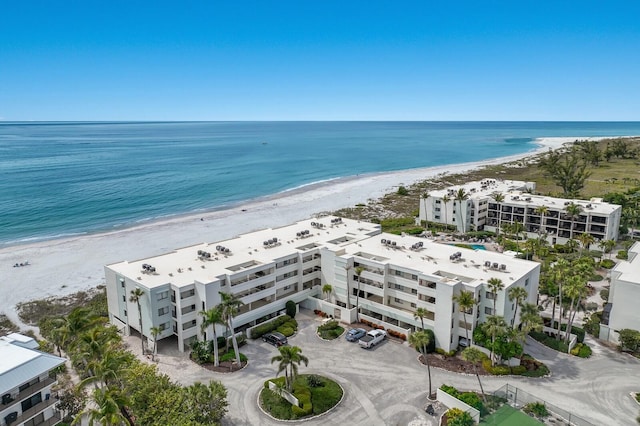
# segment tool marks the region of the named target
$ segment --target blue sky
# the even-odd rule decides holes
[[[640,120],[640,1],[452,1],[448,2],[408,1],[229,1],[170,2],[102,1],[23,1],[2,2],[0,17],[0,117],[4,120]]]

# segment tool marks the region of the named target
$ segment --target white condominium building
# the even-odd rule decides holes
[[[486,179],[479,182],[472,182],[460,187],[454,187],[433,193],[426,201],[422,198],[420,220],[424,217],[422,210],[425,209],[427,221],[441,220],[445,223],[457,225],[459,231],[484,230],[496,232],[506,224],[521,223],[528,238],[536,238],[544,233],[551,244],[563,244],[585,233],[592,235],[595,240],[617,240],[622,210],[621,206],[604,202],[599,197],[589,200],[565,199],[532,194],[528,192],[535,188],[535,182],[503,181],[492,179]],[[461,187],[470,196],[462,203],[455,201],[455,195]],[[573,213],[567,210],[572,205],[577,206],[577,212]],[[449,200],[444,207],[443,198],[446,194]]]
[[[618,342],[618,331],[622,329],[631,329],[640,331],[640,313],[637,308],[637,301],[640,300],[640,243],[635,243],[628,252],[628,260],[621,260],[611,271],[611,284],[609,294],[608,302],[605,306],[601,321],[600,332],[600,338],[604,340],[609,340],[614,342]]]
[[[233,293],[244,303],[233,322],[236,329],[245,329],[281,312],[289,299],[310,309],[320,309],[349,324],[356,321],[356,304],[362,317],[405,334],[421,327],[421,320],[413,317],[418,307],[428,310],[423,324],[435,332],[437,346],[447,350],[457,347],[459,338],[465,336],[464,319],[452,301],[453,296],[463,290],[472,291],[479,303],[466,317],[470,333],[476,323],[493,313],[493,298],[496,297],[496,314],[503,315],[508,322],[513,321],[514,303],[505,295],[509,288],[519,285],[527,290],[530,302],[536,302],[539,276],[539,264],[484,250],[469,250],[437,243],[423,238],[382,234],[379,225],[329,216],[297,222],[293,225],[248,233],[226,241],[183,248],[157,257],[113,264],[105,267],[110,321],[126,332],[139,329],[138,308],[130,299],[130,292],[137,287],[144,293],[140,300],[143,334],[148,337],[152,326],[162,330],[158,338],[176,338],[179,349],[184,350],[191,341],[201,336],[199,312],[221,303],[219,292]],[[488,291],[486,284],[490,278],[500,278],[506,288],[495,296]],[[322,286],[331,284],[332,294],[322,294]],[[346,306],[350,293],[350,307]]]
[[[41,425],[46,426],[60,424],[61,418],[55,407],[56,399],[52,388],[57,382],[52,370],[65,363],[65,359],[49,354],[38,351],[39,345],[33,338],[15,333],[0,337],[0,394],[2,398],[0,406],[0,425]]]
[[[439,190],[435,190],[428,193],[428,197],[420,200],[419,220],[457,226],[456,227],[459,232],[466,232],[476,230],[482,230],[486,222],[489,201],[493,201],[492,195],[496,193],[508,193],[512,191],[533,191],[536,183],[530,182],[492,179],[485,179],[481,181],[476,181]],[[465,200],[456,200],[456,196],[460,191],[466,195]]]

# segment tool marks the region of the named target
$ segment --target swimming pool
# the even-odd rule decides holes
[[[486,250],[486,247],[484,245],[478,244],[473,244],[469,245],[475,250]]]

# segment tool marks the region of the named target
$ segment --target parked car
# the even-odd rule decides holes
[[[376,329],[368,332],[359,341],[360,346],[366,349],[368,349],[383,341],[386,337],[386,332],[383,330]]]
[[[356,342],[362,338],[366,333],[365,329],[359,328],[353,328],[355,329],[350,329],[346,334],[346,340],[350,342]]]
[[[262,336],[262,340],[275,346],[278,347],[285,345],[288,343],[287,337],[282,334],[278,332],[272,332],[266,334]]]

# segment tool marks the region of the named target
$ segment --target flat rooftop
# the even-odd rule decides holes
[[[605,202],[600,198],[591,198],[590,200],[570,199],[566,199],[540,195],[536,195],[519,191],[512,191],[505,194],[505,200],[503,204],[515,205],[524,207],[529,206],[545,206],[555,210],[564,210],[568,204],[573,203],[582,207],[582,212],[586,213],[590,212],[599,214],[608,215],[621,208],[621,206]]]
[[[380,225],[332,216],[325,216],[305,220],[279,228],[270,228],[244,234],[231,239],[212,243],[202,243],[179,249],[156,257],[116,263],[106,266],[111,270],[128,277],[134,278],[149,289],[170,283],[178,287],[190,285],[197,281],[204,283],[210,282],[225,274],[233,275],[243,270],[262,264],[269,264],[297,253],[303,253],[318,247],[344,247],[380,233]],[[143,264],[155,268],[154,272],[144,271]],[[198,255],[198,251],[208,254],[208,256]]]
[[[441,198],[445,195],[449,195],[453,199],[452,194],[460,189],[464,189],[469,195],[470,199],[485,198],[495,193],[504,193],[519,190],[523,190],[527,188],[535,189],[535,183],[533,182],[493,179],[490,178],[479,181],[466,182],[465,184],[453,186],[439,190],[430,191],[429,194],[433,197]]]
[[[618,279],[623,281],[636,283],[640,286],[640,242],[636,242],[628,251],[629,258],[634,257],[629,261],[620,261],[615,267],[612,272],[616,272],[620,274]]]
[[[477,286],[493,277],[501,279],[506,286],[535,269],[538,263],[515,258],[505,254],[479,249],[473,250],[433,241],[428,239],[406,235],[404,236],[383,233],[375,237],[350,245],[346,250],[347,254],[366,258],[373,254],[375,261],[417,271],[429,275],[433,275],[450,279],[452,284],[459,280],[472,287]],[[395,246],[382,242],[382,240],[396,242]],[[450,259],[457,253],[462,254],[457,260]],[[490,262],[492,267],[486,267],[484,262]],[[421,243],[423,247],[415,247]],[[505,268],[501,269],[502,264]]]

